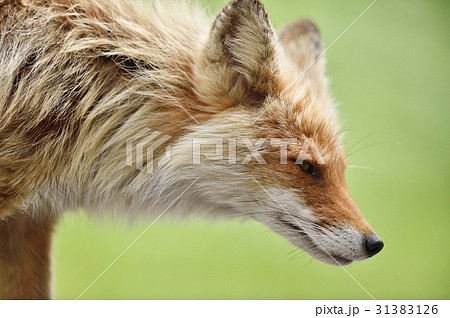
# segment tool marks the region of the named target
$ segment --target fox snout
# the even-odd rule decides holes
[[[305,251],[317,259],[323,262],[331,265],[342,266],[348,265],[354,261],[360,261],[374,256],[380,252],[384,247],[384,243],[375,233],[363,234],[358,230],[349,226],[338,225],[332,226],[317,226],[309,225],[307,222],[293,219],[297,224],[297,230],[292,224],[289,228],[293,230],[288,236],[285,229],[279,234],[283,233],[292,243]]]
[[[327,263],[334,265],[347,265],[354,261],[360,261],[374,256],[380,252],[384,246],[382,239],[373,231],[359,210],[352,213],[346,213],[348,216],[341,216],[341,220],[328,221],[324,221],[324,214],[311,213],[317,218],[322,218],[322,221],[317,222],[318,226],[310,227],[309,231],[305,231],[308,235],[306,239],[312,247],[308,252],[313,256]],[[307,228],[309,227],[306,223],[303,227]]]
[[[264,202],[264,211],[260,211],[258,220],[288,240],[294,245],[321,261],[333,265],[347,265],[355,261],[359,261],[372,257],[381,251],[384,245],[382,240],[375,233],[348,192],[345,180],[345,158],[343,150],[336,148],[324,156],[324,163],[320,164],[315,161],[304,162],[300,165],[292,161],[283,166],[276,162],[276,158],[267,158],[268,167],[257,165],[252,168],[260,177],[261,185],[266,191],[256,200],[260,203]],[[325,148],[319,146],[321,152],[325,154]],[[292,147],[293,155],[297,155],[296,150]],[[277,153],[272,148],[268,153]],[[278,211],[276,214],[267,211]]]
[[[318,258],[322,260],[321,255],[325,258],[325,262],[335,265],[345,265],[349,264],[353,261],[360,261],[372,257],[378,253],[383,249],[384,244],[380,237],[374,232],[348,193],[343,180],[341,185],[329,187],[323,186],[323,191],[322,195],[326,198],[322,203],[322,207],[318,207],[315,203],[308,208],[312,210],[312,215],[318,219],[318,228],[312,228],[309,234],[310,238],[319,250]],[[312,200],[318,201],[317,196]],[[334,189],[340,187],[341,191]],[[313,249],[312,255],[316,256]],[[342,192],[341,196],[336,193]],[[326,255],[320,252],[325,252]]]

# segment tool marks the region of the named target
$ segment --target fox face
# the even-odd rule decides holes
[[[209,107],[210,118],[194,128],[173,147],[173,154],[181,162],[172,168],[185,175],[200,175],[201,195],[204,200],[229,209],[240,215],[252,218],[262,223],[314,257],[328,264],[344,265],[373,256],[382,249],[383,243],[369,225],[347,191],[345,179],[346,158],[332,100],[329,95],[324,71],[325,67],[320,36],[314,24],[308,20],[301,20],[286,26],[277,33],[274,29],[262,4],[255,0],[235,0],[224,8],[217,16],[207,40],[194,65],[193,85],[200,100]],[[212,159],[205,155],[201,164],[193,168],[180,159],[190,146],[189,140],[204,138],[205,136],[224,139],[225,160]],[[249,138],[254,149],[260,156],[248,161],[248,143],[238,141],[244,137]],[[235,146],[236,164],[230,166],[230,139]],[[310,154],[300,158],[305,144],[310,145]],[[283,144],[282,140],[291,140],[289,144]]]

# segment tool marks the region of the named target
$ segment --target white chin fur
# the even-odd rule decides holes
[[[264,200],[264,204],[272,211],[278,211],[267,213],[265,212],[257,213],[255,219],[264,224],[288,240],[295,246],[301,249],[313,257],[323,262],[331,265],[342,266],[348,265],[355,261],[366,259],[367,257],[364,245],[363,235],[355,229],[348,227],[340,226],[329,228],[317,225],[315,216],[310,209],[300,202],[299,197],[293,191],[276,188],[266,189],[271,195]],[[264,199],[259,198],[260,201]]]

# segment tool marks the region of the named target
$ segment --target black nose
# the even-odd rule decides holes
[[[376,235],[374,234],[370,234],[366,239],[366,250],[370,257],[375,255],[381,251],[383,249],[384,245],[383,241]]]

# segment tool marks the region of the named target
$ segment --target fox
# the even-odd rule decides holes
[[[232,0],[212,19],[201,5],[180,1],[131,2],[123,0],[0,0],[0,299],[52,299],[51,276],[51,250],[53,229],[64,212],[82,210],[93,216],[117,212],[127,217],[149,215],[153,218],[170,207],[171,213],[184,217],[203,212],[206,216],[254,220],[261,223],[313,257],[327,264],[342,266],[369,258],[380,252],[384,244],[368,223],[348,192],[345,180],[347,161],[335,103],[331,95],[325,71],[326,65],[320,31],[314,22],[304,18],[275,29],[263,4],[258,0]],[[137,157],[139,150],[127,151],[130,141],[153,134],[171,137],[151,153],[141,151],[141,168],[128,163],[129,155]],[[201,144],[201,164],[193,163],[193,141],[204,138],[224,140],[222,157],[214,156],[217,145]],[[320,156],[306,155],[299,160],[303,144],[310,139]],[[288,144],[252,141],[269,139],[294,141]],[[244,143],[234,141],[248,138],[253,148]],[[230,164],[230,155],[235,155],[236,164]]]

